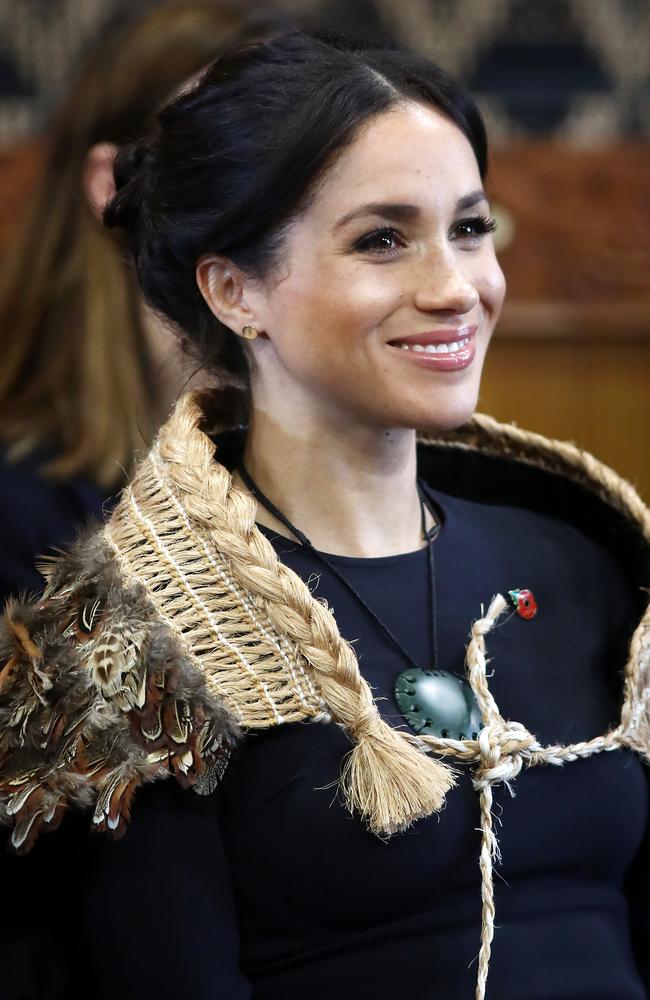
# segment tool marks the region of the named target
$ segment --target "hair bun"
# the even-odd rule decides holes
[[[134,142],[120,149],[114,161],[113,170],[115,180],[116,194],[108,203],[103,214],[104,223],[109,227],[117,227],[123,229],[129,237],[134,235],[134,230],[139,227],[146,204],[146,191],[156,157],[155,147],[143,142]]]
[[[155,158],[155,152],[152,146],[142,142],[135,142],[120,148],[114,163],[114,172],[117,191],[123,187],[145,171]]]

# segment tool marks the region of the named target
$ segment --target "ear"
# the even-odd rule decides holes
[[[115,184],[113,172],[113,165],[117,150],[117,146],[112,143],[105,142],[96,144],[90,148],[86,156],[83,175],[83,183],[86,196],[92,210],[96,217],[100,220],[106,205],[115,193]]]
[[[199,289],[208,306],[217,319],[239,336],[245,325],[257,325],[255,312],[248,304],[246,298],[247,283],[248,279],[240,269],[226,258],[215,255],[206,255],[199,260],[196,270],[196,278]]]

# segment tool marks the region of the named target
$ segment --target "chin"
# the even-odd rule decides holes
[[[466,424],[471,418],[476,409],[464,410],[456,414],[445,413],[444,415],[433,415],[415,425],[415,429],[420,432],[430,435],[452,431]]]
[[[439,395],[429,404],[413,408],[406,425],[419,431],[431,434],[453,430],[468,422],[476,410],[478,402],[478,390],[459,394],[454,393]]]

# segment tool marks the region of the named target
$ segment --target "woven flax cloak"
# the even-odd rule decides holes
[[[378,835],[389,835],[440,808],[455,779],[447,760],[474,762],[474,784],[481,797],[483,841],[484,927],[481,967],[487,967],[492,919],[491,862],[498,850],[491,823],[491,786],[514,778],[522,766],[543,763],[560,764],[601,750],[628,747],[650,759],[650,610],[646,612],[631,641],[620,721],[615,729],[583,744],[543,747],[520,723],[503,720],[486,682],[486,637],[506,605],[497,594],[485,615],[473,624],[467,656],[468,675],[481,707],[484,725],[476,740],[443,740],[393,729],[381,719],[351,647],[340,637],[332,614],[277,557],[271,544],[255,526],[256,504],[249,494],[233,486],[230,472],[215,459],[215,444],[202,429],[204,397],[194,393],[181,399],[105,527],[83,538],[67,555],[43,568],[48,584],[40,601],[9,601],[0,636],[0,822],[12,826],[11,843],[19,853],[30,849],[41,830],[56,827],[71,804],[91,809],[93,828],[118,836],[124,832],[135,791],[142,783],[174,775],[180,783],[204,794],[214,789],[242,732],[302,720],[338,723],[349,733],[352,748],[344,763],[341,781],[346,802]],[[650,545],[650,514],[630,485],[580,450],[476,416],[464,429],[428,443],[448,453],[479,452],[538,467],[587,487],[617,512],[645,546]]]

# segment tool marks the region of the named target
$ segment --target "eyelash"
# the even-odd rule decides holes
[[[378,240],[386,238],[392,239],[396,237],[403,240],[400,232],[392,227],[382,227],[365,235],[354,244],[354,249],[360,252],[374,250],[380,255],[387,256],[395,256],[399,251],[395,249],[378,249],[376,245]],[[495,231],[497,227],[495,219],[488,216],[481,215],[460,220],[454,228],[457,229],[462,226],[474,226],[477,231],[468,238],[477,238]]]

